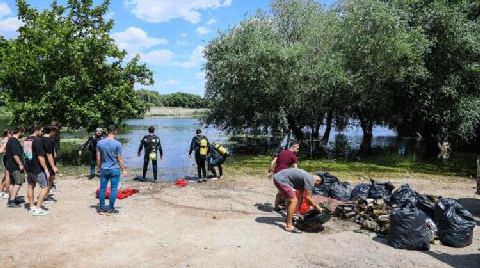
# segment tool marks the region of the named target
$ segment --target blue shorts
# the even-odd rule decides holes
[[[36,185],[38,182],[38,185],[42,188],[44,188],[48,187],[48,183],[47,179],[46,174],[42,172],[43,173],[38,174],[28,173],[27,178],[27,180],[28,184],[32,185]]]

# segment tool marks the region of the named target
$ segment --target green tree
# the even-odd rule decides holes
[[[408,82],[396,92],[396,104],[392,124],[402,135],[412,135],[416,132],[421,133],[427,144],[426,154],[430,156],[438,151],[437,144],[447,140],[457,145],[475,142],[478,137],[480,122],[480,28],[479,20],[480,6],[479,1],[435,1],[417,0],[411,1],[395,0],[389,2],[404,11],[402,13],[409,23],[410,27],[420,28],[431,44],[424,58],[427,74]]]
[[[187,93],[183,93],[177,92],[178,93],[174,93],[162,96],[163,100],[163,105],[167,107],[180,107],[196,109],[201,108],[207,108],[207,103],[205,99],[197,95]]]
[[[1,86],[8,94],[8,107],[14,114],[13,122],[27,124],[37,121],[47,123],[53,119],[58,120],[64,125],[74,128],[85,127],[90,128],[101,125],[119,123],[122,119],[141,115],[145,108],[136,96],[134,89],[134,83],[153,84],[152,73],[145,65],[139,64],[138,56],[129,61],[125,60],[126,52],[119,50],[110,34],[114,21],[104,19],[111,1],[105,0],[98,6],[94,6],[92,0],[68,0],[66,6],[61,6],[54,0],[50,9],[39,11],[29,6],[25,0],[17,0],[19,17],[25,25],[19,29],[19,36],[8,42],[0,79]]]
[[[257,130],[270,127],[276,131],[284,126],[284,116],[281,105],[284,95],[279,93],[278,80],[282,75],[283,70],[279,67],[286,59],[286,55],[283,55],[273,31],[271,22],[262,15],[258,16],[241,22],[239,25],[221,34],[210,42],[206,48],[205,53],[206,62],[205,69],[207,78],[206,89],[206,96],[211,102],[210,110],[206,118],[206,123],[213,124],[229,132],[240,132],[248,130]]]
[[[367,153],[371,150],[372,132],[374,124],[387,124],[390,119],[396,87],[406,81],[412,81],[412,77],[422,77],[426,74],[423,62],[423,56],[429,45],[420,27],[410,27],[400,9],[378,0],[347,0],[339,2],[339,16],[341,20],[341,34],[339,38],[339,46],[344,56],[346,70],[350,76],[350,91],[352,95],[352,116],[358,118],[363,131],[363,141],[361,146],[363,153]]]
[[[271,13],[262,12],[224,33],[210,43],[206,48],[207,97],[213,102],[207,121],[228,130],[236,131],[260,129],[278,130],[288,126],[299,140],[303,138],[302,127],[309,126],[314,130],[314,136],[318,136],[318,131],[326,113],[332,114],[340,110],[333,103],[341,98],[336,94],[346,80],[342,71],[341,54],[335,51],[335,41],[331,38],[338,29],[338,24],[334,13],[324,11],[317,2],[306,0],[277,0],[271,2]]]
[[[158,91],[149,90],[143,89],[135,91],[139,101],[140,99],[143,103],[148,109],[155,106],[159,107],[164,105],[162,96],[160,95]]]

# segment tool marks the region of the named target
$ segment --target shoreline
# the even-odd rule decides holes
[[[145,113],[144,119],[153,118],[165,117],[180,118],[192,117],[196,118],[201,117],[209,110],[207,109],[197,109],[178,107],[151,107],[149,111]]]

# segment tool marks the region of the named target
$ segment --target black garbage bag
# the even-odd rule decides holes
[[[392,206],[403,207],[409,204],[411,204],[416,205],[417,201],[417,193],[407,184],[405,184],[393,192],[390,198],[390,203]]]
[[[398,249],[417,250],[426,251],[430,249],[429,234],[429,230],[426,223],[427,217],[424,212],[414,207],[406,207],[402,208],[397,208],[392,211],[390,215],[390,224],[388,238],[388,244],[393,247]]]
[[[330,189],[333,184],[339,181],[337,177],[327,172],[319,172],[315,173],[322,178],[322,182],[320,185],[315,187],[313,193],[315,195],[319,195],[327,197],[329,196]]]
[[[355,186],[352,191],[351,198],[353,200],[364,200],[368,199],[369,192],[371,187],[371,184],[366,183],[362,183]]]
[[[329,196],[337,200],[344,201],[350,200],[351,197],[352,187],[349,182],[335,182],[330,189]]]
[[[371,180],[372,185],[371,186],[369,194],[369,198],[389,200],[393,190],[395,188],[393,184],[389,182],[377,182],[373,180]]]
[[[417,194],[417,208],[418,208],[424,212],[430,218],[434,219],[435,222],[434,214],[434,210],[439,198],[435,196],[422,194]]]
[[[305,232],[319,232],[323,230],[323,224],[324,224],[330,220],[331,216],[331,212],[326,209],[325,209],[321,212],[315,209],[312,209],[304,214],[303,218],[299,219],[296,224],[297,228]]]
[[[433,216],[434,221],[438,224],[438,222],[443,215],[443,214],[448,208],[457,204],[459,204],[460,205],[456,199],[450,198],[440,198],[440,200],[435,204],[434,211],[434,218]]]
[[[438,235],[443,245],[459,248],[471,245],[473,240],[473,230],[476,224],[472,214],[454,199],[441,199],[435,208],[435,215],[437,218]]]

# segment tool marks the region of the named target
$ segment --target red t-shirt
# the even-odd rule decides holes
[[[284,169],[290,168],[295,164],[299,161],[298,160],[296,154],[290,150],[283,150],[277,157],[276,165],[274,171],[275,174],[279,172]]]

